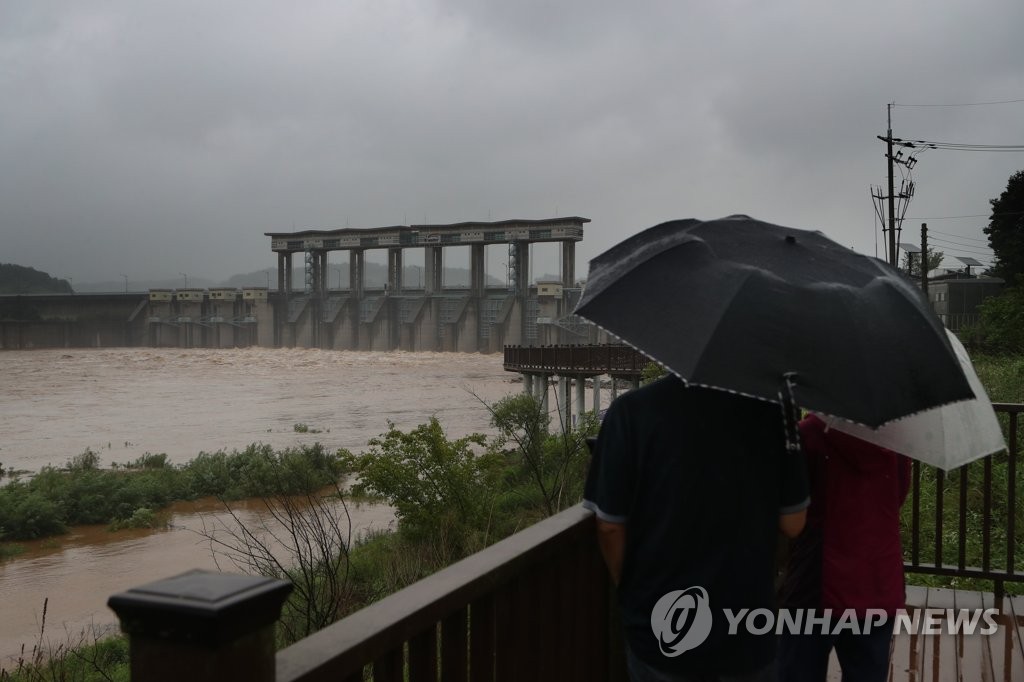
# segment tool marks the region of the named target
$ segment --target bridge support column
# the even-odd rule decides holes
[[[545,374],[541,374],[536,378],[539,379],[539,386],[535,386],[535,390],[539,389],[539,395],[537,396],[540,400],[542,412],[547,415],[549,408],[549,385],[550,387],[549,375]]]
[[[583,416],[586,411],[585,402],[585,391],[586,377],[583,375],[578,375],[575,380],[575,409],[577,418],[576,423],[578,425],[582,423]]]
[[[570,376],[561,374],[558,378],[557,395],[557,404],[562,432],[567,433],[571,430],[572,424],[572,380]]]
[[[611,375],[610,401],[614,401],[617,397],[618,393],[618,382],[617,378],[613,375]]]
[[[594,415],[599,418],[601,406],[601,376],[595,376],[591,378],[593,383],[592,403]]]
[[[534,375],[530,373],[522,373],[523,381],[524,393],[532,397],[536,397],[534,387]]]

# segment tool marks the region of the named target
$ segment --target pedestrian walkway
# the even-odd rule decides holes
[[[1024,623],[1024,597],[1007,597],[1003,599],[1000,615],[995,618],[1000,628],[993,634],[947,634],[945,616],[941,620],[943,635],[903,634],[894,637],[889,678],[890,682],[1001,682],[1024,681],[1024,641],[1021,636]],[[911,617],[918,609],[969,609],[1000,608],[992,594],[974,591],[907,586],[907,607]],[[841,673],[834,653],[828,676],[829,682],[841,682]]]

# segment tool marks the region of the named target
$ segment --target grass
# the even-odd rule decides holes
[[[984,567],[986,560],[983,544],[987,525],[989,535],[988,566],[995,570],[1005,569],[1011,558],[1017,573],[1024,569],[1024,488],[1021,477],[1024,461],[1018,460],[1015,480],[1011,481],[1008,455],[1004,452],[989,458],[989,510],[985,509],[986,463],[983,459],[943,475],[932,467],[920,466],[921,490],[919,502],[919,561],[923,564],[936,564],[935,533],[938,519],[941,529],[942,548],[940,560],[943,565],[959,565],[962,540],[965,567]],[[997,403],[1024,403],[1024,356],[978,356],[973,358],[974,367],[990,399]],[[993,580],[939,576],[908,572],[907,581],[911,584],[989,591],[994,591]],[[911,558],[914,496],[912,492],[901,511],[901,526],[905,557]],[[1016,499],[1014,514],[1015,533],[1013,556],[1008,558],[1010,544],[1008,530],[1010,515],[1009,501],[1011,490]],[[1024,594],[1024,583],[1006,582],[1006,590],[1012,594]],[[1000,420],[1008,443],[1009,418],[1001,413]],[[960,525],[961,499],[965,510],[963,531]],[[943,502],[941,516],[937,513],[939,497]]]
[[[980,355],[972,358],[975,369],[992,402],[1019,403],[1024,403],[1024,356],[1015,355],[993,356]]]
[[[112,635],[101,632],[94,628],[81,631],[76,638],[68,635],[60,642],[51,642],[46,633],[46,621],[48,600],[44,600],[40,629],[35,644],[27,652],[24,646],[9,668],[0,664],[0,682],[129,682],[130,676],[129,643],[127,638],[119,634]]]

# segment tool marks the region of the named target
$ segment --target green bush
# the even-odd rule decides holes
[[[347,462],[360,478],[352,492],[381,498],[394,508],[401,531],[419,539],[444,538],[447,551],[455,558],[486,545],[490,522],[490,506],[502,474],[501,458],[475,452],[473,446],[485,451],[486,437],[478,433],[454,440],[448,440],[436,416],[429,421],[406,433],[389,423],[387,432],[369,442],[369,449],[361,455],[348,457]]]
[[[26,485],[17,482],[9,484],[0,490],[0,527],[4,533],[0,540],[28,540],[65,533],[66,527],[60,506],[43,494],[29,489]]]
[[[126,528],[155,528],[159,526],[159,520],[155,512],[145,507],[137,508],[127,519],[114,521],[110,526],[110,530],[114,531]]]
[[[189,463],[180,467],[169,464],[165,454],[146,454],[120,469],[100,469],[98,456],[89,450],[73,458],[64,469],[45,467],[27,482],[13,481],[0,488],[0,540],[31,539],[65,532],[68,525],[111,524],[116,528],[149,525],[156,521],[138,515],[140,509],[157,510],[177,500],[208,496],[236,499],[278,494],[300,494],[335,483],[344,472],[342,453],[329,453],[319,443],[275,452],[269,445],[253,444],[242,451],[202,453]]]

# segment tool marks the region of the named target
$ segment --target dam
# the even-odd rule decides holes
[[[130,346],[204,348],[259,346],[381,351],[415,351],[499,352],[507,345],[540,345],[594,342],[595,329],[570,315],[582,291],[575,276],[575,244],[582,240],[586,218],[574,216],[555,218],[264,233],[277,257],[277,287],[151,289],[138,293],[0,295],[0,349]],[[559,247],[559,277],[530,282],[530,244],[555,243]],[[447,250],[461,246],[469,251],[469,285],[450,287],[443,282]],[[365,276],[366,253],[374,249],[387,251],[387,277],[382,286],[368,287]],[[502,248],[507,281],[499,286],[488,282],[485,265],[486,248]],[[330,288],[327,276],[331,255],[348,261],[349,282]],[[405,256],[410,249],[422,251],[423,267],[416,265],[417,282],[406,281]],[[294,274],[300,257],[305,286],[296,289]]]

